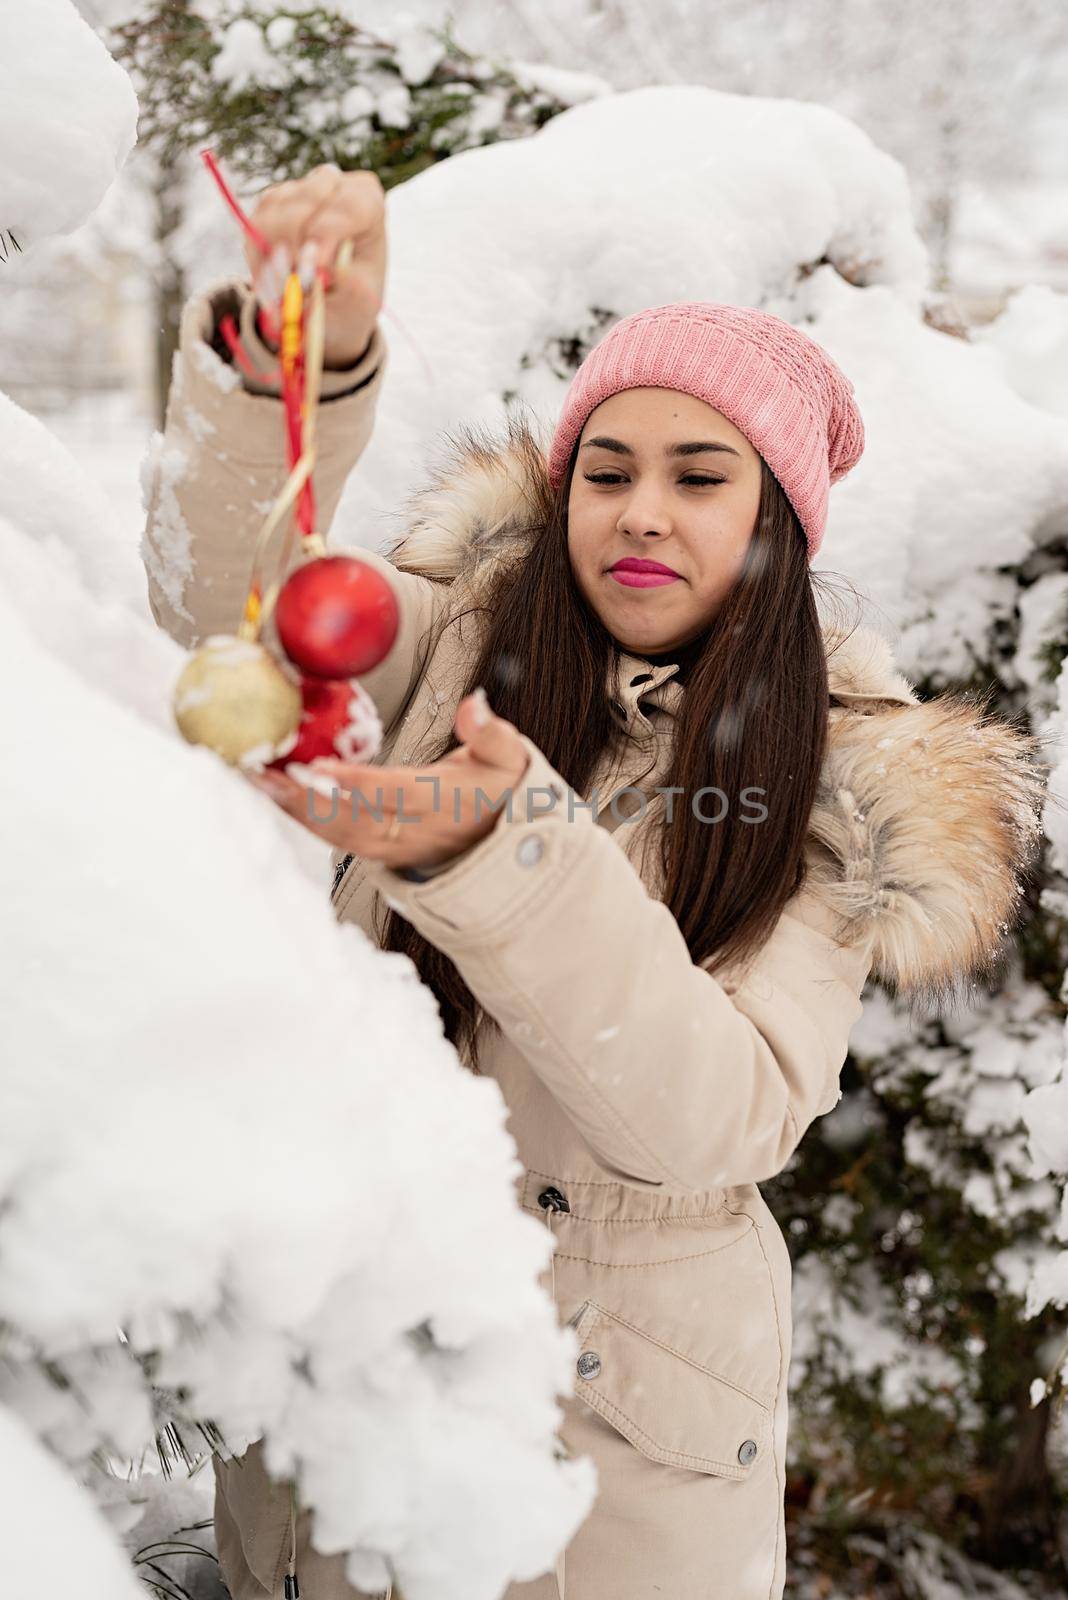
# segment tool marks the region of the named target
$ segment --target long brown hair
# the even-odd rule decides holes
[[[815,577],[808,564],[804,534],[792,506],[764,461],[756,525],[739,578],[705,633],[685,649],[685,689],[675,724],[668,784],[679,788],[671,825],[658,828],[663,900],[675,917],[694,961],[711,972],[752,959],[774,928],[783,907],[804,882],[804,841],[827,742],[828,696],[826,650],[816,605]],[[512,422],[510,443],[523,464],[535,532],[515,559],[500,563],[474,604],[457,614],[485,613],[484,633],[472,659],[463,693],[483,684],[493,710],[531,738],[577,795],[587,798],[597,766],[625,735],[611,708],[610,690],[621,647],[587,605],[573,577],[567,546],[567,508],[578,443],[558,492],[548,484],[543,458],[530,432]],[[454,964],[391,908],[377,936],[384,949],[406,953],[437,997],[446,1035],[477,1070],[476,1035],[485,1016]],[[711,826],[695,814],[689,798],[702,788],[717,788],[729,802],[723,819]],[[439,749],[422,760],[437,761],[460,742],[452,730]],[[747,803],[749,821],[739,802],[746,788],[762,791]],[[753,822],[752,807],[767,807],[763,821]]]

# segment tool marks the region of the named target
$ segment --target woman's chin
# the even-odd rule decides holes
[[[654,590],[635,590],[630,593],[642,596],[643,604],[637,608],[634,603],[620,604],[620,599],[629,592],[614,584],[619,593],[611,598],[613,602],[606,604],[604,594],[598,596],[596,605],[592,605],[592,596],[587,601],[621,650],[634,655],[661,654],[672,648],[672,640],[678,635],[678,628],[670,630],[664,626],[664,617],[654,618],[648,602],[658,592]]]
[[[629,654],[639,656],[660,655],[672,650],[671,640],[665,641],[652,637],[636,637],[629,632],[621,633],[611,630],[619,648]]]

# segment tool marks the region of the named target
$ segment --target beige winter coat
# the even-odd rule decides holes
[[[520,804],[485,839],[421,884],[366,860],[333,860],[333,908],[370,934],[376,890],[452,959],[498,1031],[482,1029],[479,1068],[500,1084],[521,1163],[518,1203],[554,1229],[554,1295],[582,1350],[560,1435],[571,1451],[595,1458],[600,1496],[553,1575],[508,1589],[509,1600],[776,1600],[783,1594],[787,1375],[791,1347],[790,1264],[784,1239],[757,1186],[784,1167],[813,1119],[831,1111],[868,972],[904,993],[936,998],[983,970],[1014,910],[1039,781],[1023,739],[954,698],[920,704],[878,635],[859,630],[843,645],[828,633],[831,740],[810,829],[810,875],[743,981],[713,976],[692,961],[674,918],[660,901],[643,839],[662,823],[660,799],[636,822],[612,798],[630,786],[647,794],[665,779],[681,691],[675,668],[624,655],[612,692],[631,737],[625,758],[594,773],[600,811],[567,810],[567,785],[528,739],[534,817]],[[234,282],[188,303],[145,533],[150,600],[157,621],[184,645],[237,626],[254,530],[283,479],[277,401],[249,391],[209,347],[215,315],[228,297],[244,303],[244,331],[263,366],[270,359],[253,335],[246,288]],[[471,598],[531,538],[529,467],[514,435],[496,444],[470,441],[412,504],[407,535],[393,559],[361,551],[393,584],[403,621],[395,651],[365,680],[388,732],[381,759],[416,764],[448,732],[476,637],[442,625],[461,597]],[[255,1447],[242,1467],[218,1467],[217,1525],[223,1568],[235,1600],[280,1594],[290,1552],[289,1493],[267,1481]],[[356,370],[327,376],[316,478],[323,532],[369,435],[387,356],[380,329]],[[303,1516],[295,1541],[302,1600],[353,1600],[338,1558],[312,1553]]]

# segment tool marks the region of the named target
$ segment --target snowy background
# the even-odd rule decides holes
[[[138,11],[132,0],[83,0],[84,23],[67,0],[37,0],[0,16],[0,531],[6,718],[18,756],[1,781],[19,850],[4,853],[6,1078],[0,1126],[0,1485],[11,1507],[17,1592],[58,1593],[41,1562],[42,1525],[78,1543],[83,1600],[139,1592],[115,1566],[116,1545],[54,1464],[62,1458],[136,1552],[206,1518],[208,1477],[142,1477],[161,1429],[201,1455],[196,1423],[211,1418],[231,1448],[266,1432],[277,1472],[301,1465],[324,1548],[353,1548],[353,1580],[384,1583],[388,1560],[411,1600],[493,1600],[509,1578],[543,1571],[589,1506],[592,1479],[552,1455],[555,1404],[573,1355],[538,1279],[548,1261],[546,1232],[513,1209],[511,1149],[496,1088],[460,1073],[428,995],[353,929],[338,930],[323,897],[325,862],[204,752],[187,749],[172,732],[167,696],[183,656],[149,619],[139,550],[144,464],[158,426],[159,297],[177,270],[185,292],[244,266],[237,231],[198,162],[184,173],[181,215],[160,246],[158,186],[135,137],[134,91],[99,39]],[[835,493],[818,568],[848,576],[923,688],[988,682],[1048,740],[1055,796],[1068,791],[1068,178],[1068,47],[1054,7],[962,5],[744,5],[643,7],[625,0],[453,6],[456,36],[566,106],[537,132],[461,151],[391,189],[385,329],[392,359],[375,435],[340,504],[334,539],[377,547],[398,529],[395,510],[446,427],[496,422],[519,400],[548,428],[579,356],[616,317],[665,300],[703,298],[759,305],[806,327],[853,378],[868,432],[863,462]],[[853,1041],[867,1080],[826,1122],[830,1144],[848,1152],[872,1105],[919,1093],[927,1109],[903,1130],[909,1170],[958,1193],[964,1214],[1002,1229],[992,1280],[1028,1320],[1068,1304],[1068,1107],[1060,994],[1021,959],[1000,994],[973,1015],[917,1028],[873,995]],[[986,1400],[961,1359],[907,1337],[884,1283],[858,1266],[848,1305],[826,1260],[813,1253],[798,1264],[796,1382],[872,1382],[889,1413],[942,1386],[971,1426]],[[352,17],[388,36],[414,92],[441,52],[424,26],[444,13],[344,1]],[[932,1600],[979,1592],[1014,1600],[1036,1588],[989,1588],[918,1538],[901,1559],[901,1593]],[[226,85],[269,82],[277,66],[257,26],[232,27],[214,71]],[[1068,825],[1051,805],[1044,909],[1055,922],[1068,912]],[[1042,1406],[1065,1358],[1056,1341],[1017,1362],[1030,1402]],[[471,1277],[470,1216],[485,1217],[480,1270]],[[845,1194],[825,1220],[846,1239],[855,1215]],[[1048,1427],[1050,1473],[1067,1454],[1058,1422]],[[474,111],[486,130],[502,112],[488,92]],[[383,117],[404,120],[396,82]],[[192,1588],[208,1564],[185,1551]]]

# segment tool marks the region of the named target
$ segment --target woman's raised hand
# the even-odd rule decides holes
[[[325,365],[332,367],[349,367],[359,358],[369,341],[383,300],[387,258],[384,189],[374,171],[343,172],[334,165],[321,165],[299,179],[283,182],[265,189],[249,218],[272,248],[266,257],[247,234],[243,244],[257,298],[276,303],[281,297],[285,276],[290,269],[325,266],[333,274],[325,298]],[[347,271],[333,277],[336,252],[345,239],[352,240],[353,252]]]
[[[341,850],[384,862],[388,867],[438,865],[469,848],[492,830],[509,797],[515,815],[526,816],[526,796],[520,785],[529,764],[529,755],[515,726],[490,711],[483,692],[477,691],[460,701],[453,724],[462,744],[437,762],[424,767],[380,766],[320,758],[309,768],[333,785],[333,794],[323,794],[274,769],[244,774],[305,828]]]

